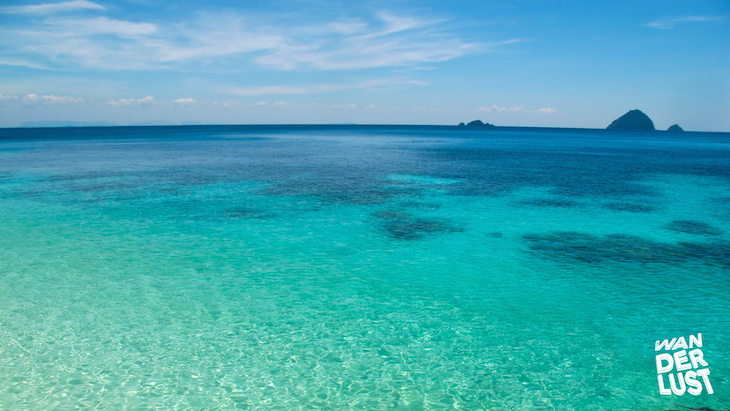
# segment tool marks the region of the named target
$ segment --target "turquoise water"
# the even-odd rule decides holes
[[[231,126],[0,130],[0,409],[337,409],[668,410],[684,406],[730,408],[730,135],[724,134],[613,133],[587,130],[502,129],[475,131],[446,127],[235,127]],[[654,341],[701,333],[714,394],[660,396],[657,384]]]

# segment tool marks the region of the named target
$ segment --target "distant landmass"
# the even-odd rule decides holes
[[[480,120],[475,120],[465,124],[463,122],[458,124],[458,126],[463,127],[461,126],[472,127],[494,127],[494,125],[489,123],[484,123]]]
[[[25,122],[19,125],[19,127],[26,128],[58,127],[94,127],[111,126],[115,126],[118,124],[96,121],[98,122],[86,122],[64,121],[40,121],[36,122]]]
[[[636,109],[628,112],[611,123],[606,129],[621,130],[655,130],[653,122],[648,116],[638,109]]]
[[[644,113],[640,110],[636,109],[630,111],[613,121],[607,128],[610,130],[628,130],[651,131],[656,130],[653,121]],[[100,121],[88,122],[69,121],[57,120],[55,121],[36,121],[24,122],[16,127],[23,128],[44,128],[67,127],[116,127],[120,124]],[[497,128],[494,124],[482,122],[481,120],[474,120],[467,123],[462,122],[458,124],[459,127],[482,128]],[[169,125],[178,125],[176,124],[165,124],[165,122],[156,122],[147,122],[128,124],[130,126],[146,126]],[[684,132],[684,129],[677,124],[674,124],[665,131],[670,132]],[[181,125],[208,125],[210,124],[204,123],[189,122]],[[354,123],[342,123],[341,125],[354,125]]]
[[[674,124],[667,129],[668,132],[683,132],[684,130],[678,124]]]

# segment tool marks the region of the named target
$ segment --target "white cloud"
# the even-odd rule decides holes
[[[12,59],[0,58],[0,65],[16,66],[21,67],[26,67],[41,70],[49,70],[48,66],[27,61],[23,59]]]
[[[380,12],[378,15],[379,19],[385,24],[380,30],[368,32],[360,37],[373,37],[386,36],[392,34],[421,28],[434,25],[442,21],[420,19],[411,17],[395,16],[385,12]]]
[[[64,2],[19,6],[10,6],[0,7],[0,13],[25,14],[48,14],[62,12],[81,10],[105,10],[105,7],[99,4],[85,0],[73,0]]]
[[[112,19],[105,17],[90,18],[46,19],[45,25],[53,28],[53,30],[71,37],[82,37],[106,34],[115,35],[123,39],[130,39],[143,38],[154,33],[158,30],[158,26],[150,23],[139,23],[122,20]]]
[[[653,28],[658,29],[672,29],[677,25],[682,23],[705,22],[721,21],[724,17],[712,16],[683,16],[685,17],[668,18],[645,24],[645,27]]]
[[[253,59],[256,63],[279,70],[286,71],[301,69],[330,70],[342,70],[408,66],[420,64],[441,62],[457,58],[465,53],[475,45],[462,43],[457,40],[450,39],[429,41],[425,38],[421,40],[413,39],[398,39],[390,41],[382,41],[365,38],[346,38],[339,44],[328,47],[307,48],[303,47],[281,47]]]
[[[126,99],[112,100],[108,101],[108,104],[114,106],[127,106],[136,104],[137,105],[146,105],[154,103],[154,98],[151,96],[147,96],[140,99],[136,99],[132,98]]]
[[[37,102],[39,99],[38,95],[31,93],[25,95],[22,100],[25,103],[30,103]]]
[[[415,86],[428,86],[430,83],[424,81],[409,79],[398,77],[392,78],[379,78],[367,80],[356,84],[354,88],[362,88],[385,87]]]
[[[59,104],[70,103],[76,103],[83,102],[83,98],[77,98],[65,96],[45,95],[41,97],[44,102],[51,103]]]
[[[197,67],[238,70],[241,64],[252,63],[279,70],[332,70],[389,67],[413,67],[454,59],[472,50],[483,50],[502,46],[519,40],[479,44],[464,41],[449,32],[443,21],[430,20],[412,16],[397,16],[385,13],[376,14],[368,19],[323,21],[316,24],[286,24],[261,17],[228,11],[219,13],[199,13],[195,19],[179,23],[154,24],[150,22],[120,20],[102,16],[64,18],[53,16],[40,20],[22,20],[11,29],[4,29],[0,41],[11,54],[24,56],[25,66],[47,64],[50,60],[55,64],[121,70],[142,70],[172,68],[193,65]],[[75,8],[101,8],[99,4],[81,0],[37,6]]]
[[[181,98],[173,100],[173,103],[185,105],[190,104],[196,103],[197,101],[192,98],[188,97],[189,98]]]
[[[535,110],[536,113],[555,114],[557,113],[557,110],[553,108],[549,107],[545,107],[547,108],[542,108]]]
[[[250,53],[266,51],[277,47],[281,41],[278,34],[264,34],[260,28],[244,29],[255,25],[235,16],[221,15],[202,17],[190,23],[159,25],[146,22],[137,22],[100,17],[88,18],[48,18],[39,23],[20,30],[5,30],[15,41],[9,45],[17,51],[62,64],[74,64],[86,67],[126,70],[140,70],[169,68],[192,62],[205,63],[205,59],[218,58],[233,55],[245,56]]]
[[[421,81],[395,77],[397,78],[381,78],[349,83],[333,84],[324,84],[293,86],[272,85],[243,88],[233,88],[224,91],[230,93],[245,96],[276,95],[318,94],[356,89],[362,89],[383,87],[422,86],[427,86],[429,83]]]
[[[145,97],[137,100],[138,103],[143,104],[149,104],[153,103],[153,99],[154,100],[152,96],[147,96]]]
[[[285,108],[293,107],[293,104],[285,101],[278,101],[271,104],[271,105],[275,107],[287,107]]]
[[[350,109],[352,110],[357,109],[357,105],[354,103],[351,103],[347,104],[339,104],[331,105],[330,108],[339,109]]]
[[[531,113],[552,114],[556,114],[558,111],[550,107],[547,107],[534,110],[527,109],[523,106],[505,107],[494,105],[488,107],[484,106],[477,109],[477,111],[489,113],[503,114],[504,113]]]
[[[495,105],[487,107],[480,107],[476,110],[483,112],[491,113],[493,112],[500,113],[514,113],[524,111],[524,106],[508,107],[502,107]]]
[[[408,66],[445,61],[458,57],[477,45],[464,42],[436,28],[443,21],[423,19],[409,16],[396,16],[381,12],[370,22],[357,21],[329,22],[316,31],[296,28],[284,37],[285,41],[281,46],[254,58],[254,62],[280,70],[312,69],[319,70],[332,70]],[[303,32],[307,35],[293,35]]]
[[[324,88],[324,86],[304,87],[278,86],[257,86],[259,87],[240,88],[236,88],[228,90],[229,93],[245,96],[257,96],[262,95],[283,94],[287,95],[302,94],[308,94]]]
[[[337,22],[332,22],[325,25],[326,31],[348,35],[355,34],[363,31],[367,28],[367,24],[362,21],[357,21],[343,22],[335,21]]]
[[[18,97],[14,95],[12,96],[8,95],[4,95],[0,94],[0,101],[18,100]]]

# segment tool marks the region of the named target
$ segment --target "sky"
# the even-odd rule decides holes
[[[644,111],[660,130],[676,123],[688,130],[730,132],[730,0],[589,2],[584,0],[464,1],[406,0],[368,1],[285,0],[270,2],[219,0],[103,0],[29,1],[0,0],[0,128],[55,121],[88,124],[148,125],[153,124],[456,124],[476,119],[504,126],[574,127],[602,128],[632,108]]]

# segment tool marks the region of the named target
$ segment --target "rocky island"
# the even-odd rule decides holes
[[[668,132],[683,132],[684,130],[678,124],[674,124],[667,129]]]
[[[488,123],[484,123],[480,120],[475,120],[465,124],[463,122],[458,124],[459,127],[465,127],[463,126],[470,127],[496,127],[492,124]]]
[[[623,130],[655,130],[654,124],[650,118],[640,110],[636,109],[637,110],[632,110],[615,120],[606,129]]]

